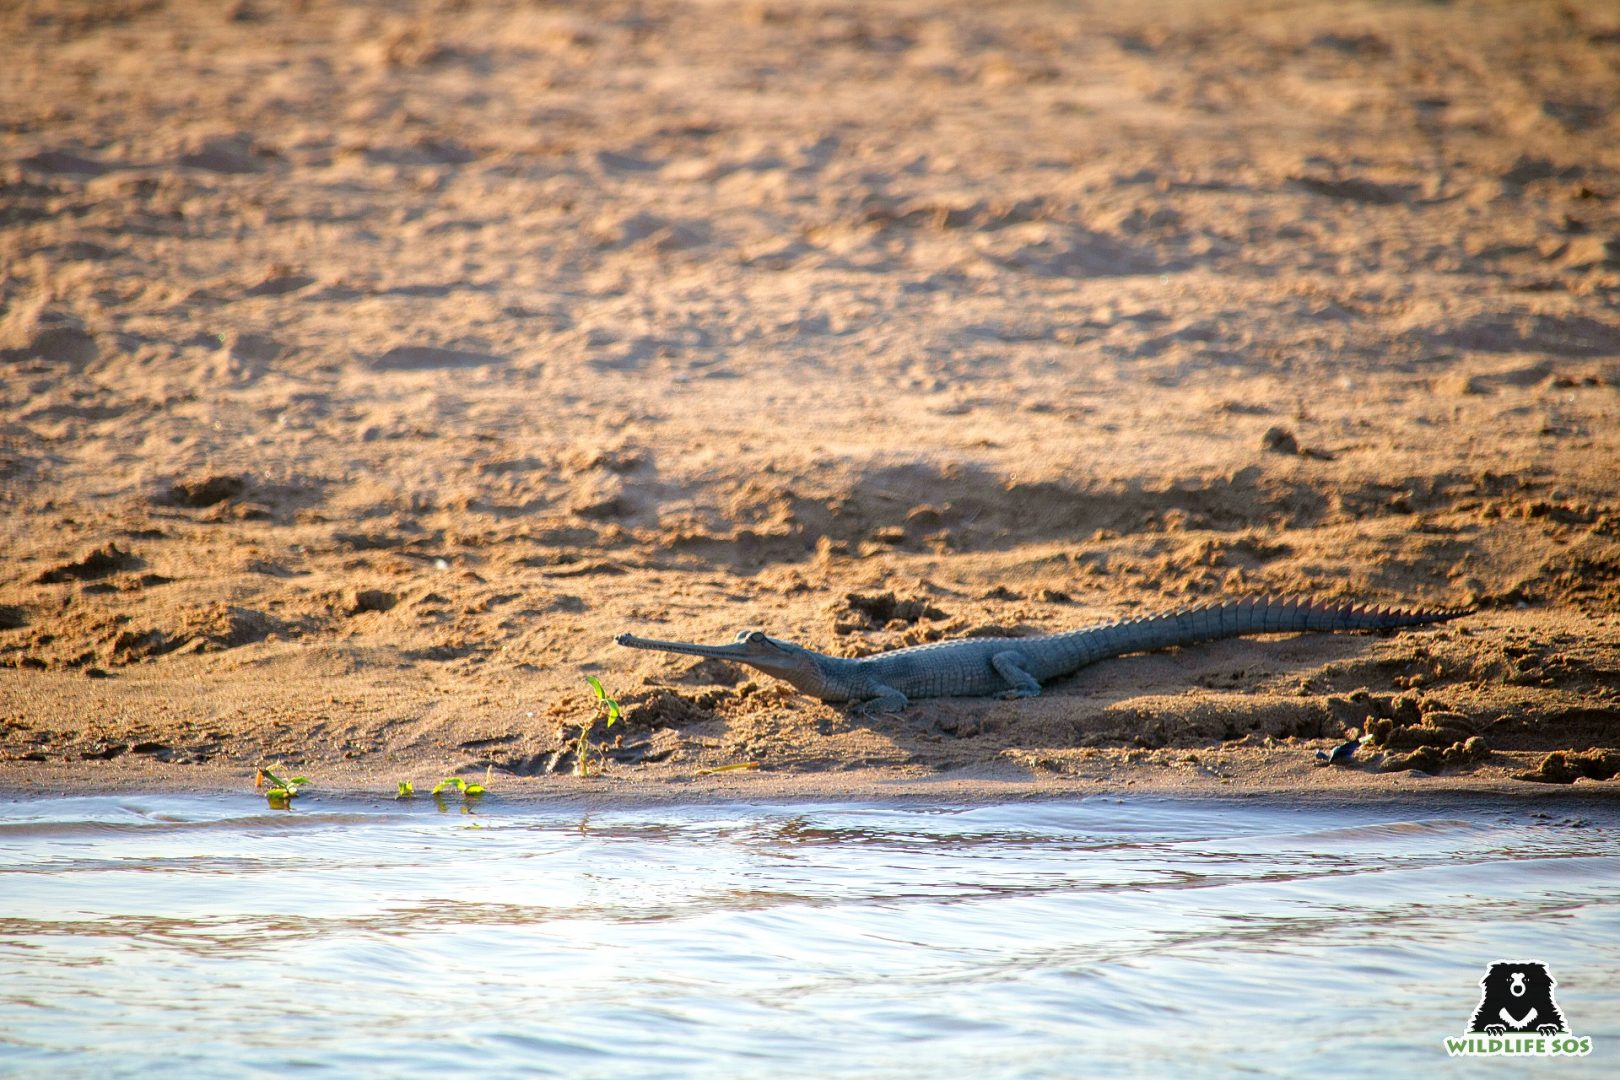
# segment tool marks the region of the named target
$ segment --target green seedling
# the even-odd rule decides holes
[[[476,782],[470,782],[460,777],[453,776],[444,779],[432,789],[431,794],[438,797],[446,788],[453,788],[461,792],[465,798],[475,798],[484,794],[487,789],[484,785]]]
[[[606,717],[606,727],[610,728],[622,717],[622,710],[617,700],[608,695],[599,679],[587,674],[586,679],[596,698],[594,715],[581,726],[576,748],[576,776],[585,777],[590,776],[589,755],[589,735],[597,720]],[[597,762],[600,769],[601,757]]]
[[[299,776],[284,780],[276,775],[270,767],[261,767],[256,774],[255,788],[263,788],[268,784],[265,794],[270,808],[286,810],[290,808],[292,799],[298,794],[300,789],[310,783],[306,777]]]
[[[414,788],[410,781],[398,781],[396,800],[408,799],[414,797]]]
[[[448,807],[443,794],[448,789],[459,791],[463,797],[461,812],[465,814],[471,814],[480,797],[487,792],[492,773],[492,766],[487,768],[484,782],[469,781],[457,776],[446,777],[431,790],[431,794],[440,812],[448,812]]]

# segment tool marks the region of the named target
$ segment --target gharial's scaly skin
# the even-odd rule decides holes
[[[1044,636],[968,638],[904,648],[857,659],[833,657],[754,631],[742,631],[733,643],[713,646],[618,635],[615,642],[628,647],[710,657],[752,666],[780,678],[805,693],[828,702],[868,702],[881,711],[899,711],[913,698],[963,696],[1033,697],[1039,695],[1041,683],[1064,676],[1100,659],[1251,634],[1395,629],[1444,621],[1469,613],[1466,609],[1417,610],[1328,603],[1306,598],[1250,597],[1206,604]]]

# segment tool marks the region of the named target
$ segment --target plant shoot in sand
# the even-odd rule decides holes
[[[444,779],[431,790],[431,795],[437,797],[448,788],[453,788],[461,792],[465,799],[471,799],[479,797],[486,793],[487,789],[486,785],[473,781],[468,781],[463,778],[452,776]]]
[[[590,774],[589,755],[590,751],[589,736],[597,720],[606,717],[606,727],[610,728],[622,717],[622,710],[617,700],[608,695],[600,681],[596,677],[587,675],[586,680],[595,695],[595,712],[581,727],[576,746],[576,776],[587,778]],[[602,758],[599,754],[598,763],[599,769]]]
[[[277,776],[270,767],[262,767],[256,772],[255,789],[264,788],[268,784],[265,794],[270,808],[285,810],[290,809],[292,799],[298,794],[301,788],[309,784],[308,778],[300,776],[284,779]],[[280,768],[279,762],[274,768]]]
[[[447,777],[434,786],[430,793],[439,812],[447,812],[449,808],[445,798],[445,792],[452,789],[460,792],[462,796],[461,813],[471,814],[483,795],[487,792],[492,773],[492,767],[488,767],[483,782],[470,781],[458,776]]]

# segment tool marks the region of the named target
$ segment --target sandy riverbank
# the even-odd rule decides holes
[[[1617,790],[1620,717],[1620,19],[1593,5],[1517,3],[1183,4],[664,3],[208,4],[25,3],[0,21],[0,787],[230,787],[271,761],[350,789],[490,767],[508,790],[551,795],[578,787],[568,749],[597,674],[629,709],[601,790],[782,796],[888,791],[1451,790]],[[1027,701],[923,701],[904,717],[856,717],[723,667],[616,648],[617,631],[719,642],[750,626],[843,656],[973,632],[1036,633],[1251,591],[1478,610],[1441,628],[1390,635],[1241,640],[1104,663]],[[1318,769],[1314,755],[1375,724],[1377,764]],[[697,771],[746,761],[758,770],[696,779]]]

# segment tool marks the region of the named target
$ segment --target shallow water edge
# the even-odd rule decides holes
[[[642,776],[615,772],[583,780],[570,776],[526,777],[497,771],[491,776],[490,796],[524,803],[638,806],[748,802],[944,802],[975,805],[1005,801],[1081,799],[1099,795],[1227,800],[1265,799],[1311,805],[1395,805],[1454,800],[1532,806],[1620,805],[1620,781],[1545,784],[1461,775],[1386,774],[1362,769],[1316,768],[1302,750],[1293,769],[1236,767],[1229,776],[1213,777],[1190,770],[1134,768],[1088,778],[1032,777],[1026,769],[966,769],[927,775],[880,766],[860,769],[750,770],[706,776]],[[166,793],[176,795],[236,795],[253,790],[253,769],[240,767],[174,766],[120,760],[114,763],[0,763],[0,798]],[[485,769],[454,762],[417,761],[384,767],[337,762],[295,766],[314,780],[300,800],[343,798],[390,801],[400,779],[410,779],[420,792],[450,774],[484,780]]]
[[[971,1075],[1004,1076],[1155,1075],[1173,1067],[1206,1075],[1388,1075],[1447,1061],[1442,1038],[1462,1033],[1490,962],[1533,959],[1549,965],[1570,1023],[1599,1049],[1558,1063],[1559,1075],[1598,1075],[1620,1044],[1620,815],[1448,800],[1448,805],[1298,805],[1266,800],[1098,796],[980,803],[727,802],[623,806],[497,799],[466,806],[336,796],[275,813],[255,798],[151,794],[0,801],[0,1065],[78,1075],[351,1073],[475,1067],[482,1075]],[[1475,1059],[1470,1074],[1515,1075],[1522,1061]]]

